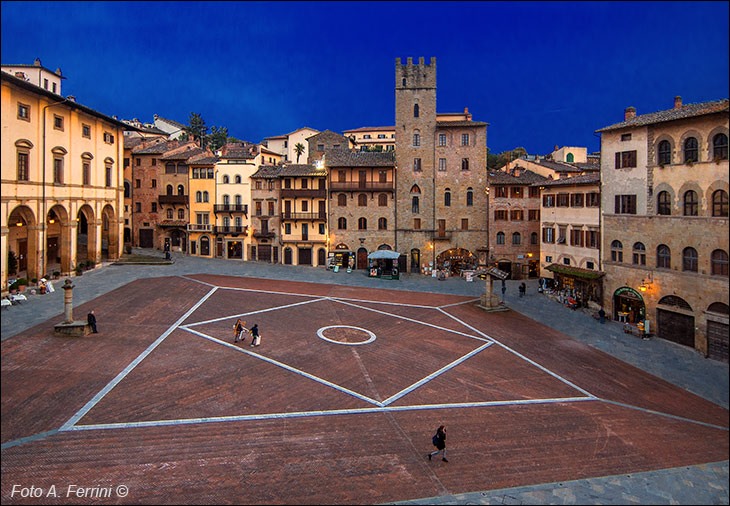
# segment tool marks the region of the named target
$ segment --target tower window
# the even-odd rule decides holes
[[[419,106],[420,105],[416,104],[414,106],[414,117],[419,117]]]

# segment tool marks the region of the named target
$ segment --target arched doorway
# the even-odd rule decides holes
[[[289,246],[284,249],[284,264],[289,265],[293,264],[292,263],[292,250]]]
[[[621,322],[635,324],[644,320],[646,308],[643,298],[637,291],[629,287],[621,287],[614,292],[613,301],[613,309],[614,311],[613,318]]]
[[[26,206],[17,206],[10,214],[8,220],[8,249],[14,256],[16,260],[15,273],[8,269],[8,275],[17,278],[24,277],[28,279],[38,278],[38,265],[39,261],[38,254],[38,234],[36,218],[30,208]]]
[[[55,272],[60,272],[67,273],[71,271],[71,240],[69,216],[65,208],[60,205],[55,205],[48,212],[46,218],[47,229],[46,230],[46,265],[44,272],[48,274]]]
[[[357,260],[356,269],[366,269],[368,266],[368,253],[366,249],[361,247],[357,251]]]
[[[325,266],[326,264],[326,251],[323,247],[318,250],[318,265],[321,266]]]
[[[478,263],[477,257],[468,250],[460,248],[453,248],[440,253],[437,257],[437,267],[440,269],[448,268],[452,275],[460,275],[462,270],[470,270],[475,269]]]
[[[110,205],[105,205],[102,211],[102,224],[101,247],[101,255],[103,259],[117,260],[119,256],[119,239],[117,219],[112,206]]]
[[[95,222],[93,210],[89,205],[84,205],[78,210],[76,221],[77,221],[76,250],[76,265],[89,261],[96,262],[96,243]]]
[[[185,253],[187,244],[186,233],[180,229],[172,229],[170,233],[170,237],[171,249],[175,251],[181,251]]]
[[[657,306],[657,328],[656,335],[661,338],[687,346],[695,348],[695,320],[691,307],[686,301],[679,297],[672,295],[661,298]]]
[[[412,249],[410,253],[410,272],[417,274],[420,272],[420,249]]]
[[[200,254],[203,256],[210,256],[210,240],[208,236],[202,236],[200,239]]]

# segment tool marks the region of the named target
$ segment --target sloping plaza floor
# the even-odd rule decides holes
[[[129,503],[385,503],[432,497],[431,503],[480,502],[462,494],[644,473],[724,461],[728,458],[728,410],[515,311],[488,314],[475,307],[473,296],[228,276],[219,274],[186,274],[137,279],[74,307],[77,318],[93,308],[98,315],[101,334],[80,339],[54,338],[52,318],[2,341],[2,503],[89,503]],[[262,347],[233,344],[232,324],[238,317],[261,328]],[[427,460],[432,432],[441,424],[447,425],[448,463]],[[551,502],[537,487],[519,501]],[[68,486],[86,487],[87,498],[67,497]],[[22,487],[44,491],[44,497],[21,497]],[[120,498],[119,486],[129,494]]]

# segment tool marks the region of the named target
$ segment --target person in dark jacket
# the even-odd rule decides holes
[[[258,326],[255,324],[250,330],[249,332],[252,336],[252,342],[251,347],[258,346],[260,345],[260,340],[261,338],[259,332]]]
[[[445,426],[441,425],[437,430],[436,434],[433,437],[433,443],[437,450],[428,454],[429,461],[433,456],[439,453],[439,452],[443,452],[442,457],[442,461],[447,462],[446,455],[446,450],[445,441],[446,437],[445,430]]]
[[[96,319],[95,314],[93,309],[87,316],[87,322],[90,327],[91,327],[92,331],[92,333],[98,333],[96,325]]]

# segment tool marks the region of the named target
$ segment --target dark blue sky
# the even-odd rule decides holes
[[[488,122],[488,147],[496,153],[522,145],[532,154],[548,154],[555,145],[587,146],[590,152],[601,149],[594,130],[623,120],[624,107],[635,106],[638,114],[672,108],[675,94],[687,104],[729,97],[728,2],[356,2],[352,3],[240,2],[2,2],[2,64],[32,63],[37,56],[48,69],[61,68],[66,78],[62,93],[76,95],[79,102],[109,115],[151,122],[154,114],[186,123],[190,112],[201,113],[208,126],[227,126],[231,135],[253,143],[306,126],[339,132],[364,126],[394,126],[394,58],[438,57],[438,112],[460,112],[467,106],[476,120]]]

